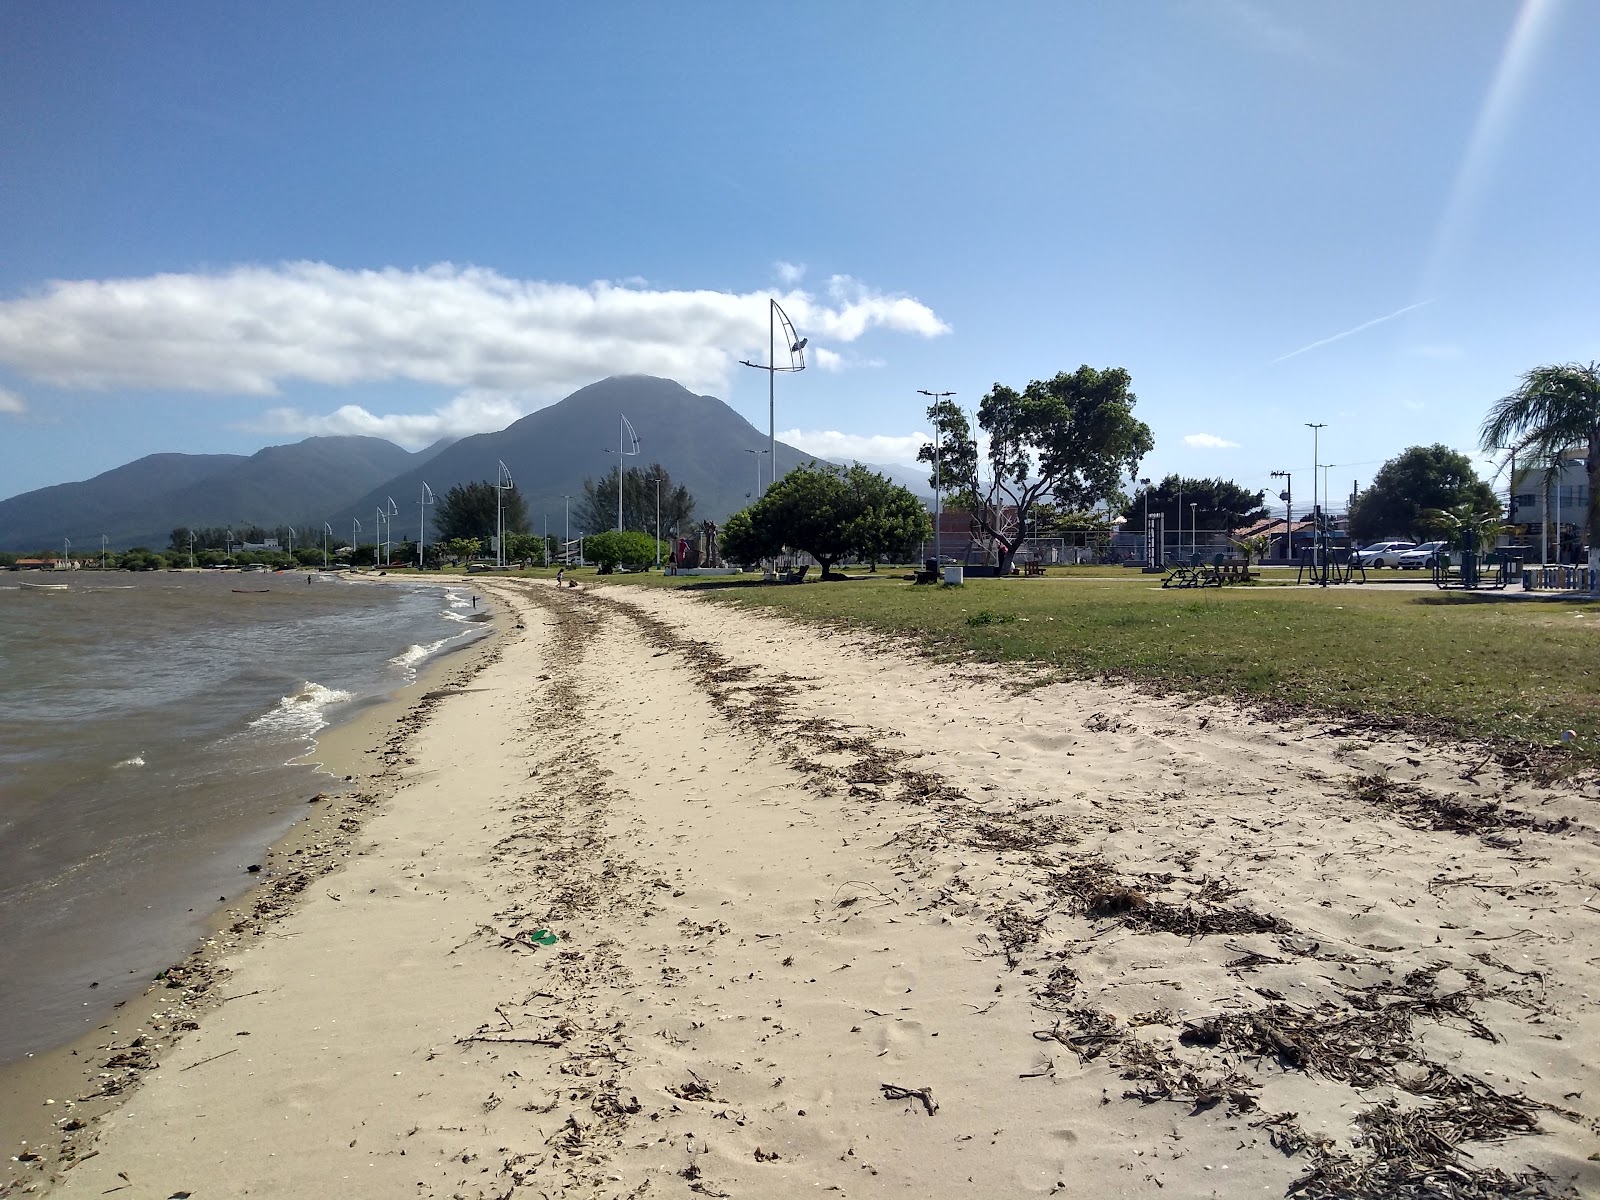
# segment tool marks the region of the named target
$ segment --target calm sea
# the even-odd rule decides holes
[[[305,799],[333,782],[311,766],[290,763],[313,749],[317,732],[410,684],[422,662],[485,634],[467,585],[360,583],[329,575],[212,573],[78,574],[0,573],[0,1009],[0,1065],[71,1039],[192,949],[221,896],[233,901],[248,888],[247,867],[306,810]],[[21,586],[25,583],[67,583],[65,591]]]

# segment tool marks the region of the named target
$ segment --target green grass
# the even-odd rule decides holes
[[[1579,733],[1571,749],[1584,765],[1600,765],[1600,605],[1513,599],[1507,592],[1474,596],[1354,586],[1314,590],[1264,586],[1163,592],[1154,578],[1125,570],[1110,576],[1086,568],[1058,578],[970,580],[961,588],[911,586],[891,572],[837,583],[773,586],[707,579],[622,576],[614,581],[687,586],[723,602],[775,609],[806,620],[910,636],[936,656],[1031,664],[1053,679],[1121,678],[1163,690],[1250,700],[1275,711],[1400,721],[1422,733],[1559,747],[1563,728]]]

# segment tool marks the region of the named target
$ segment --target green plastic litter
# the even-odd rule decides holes
[[[547,929],[540,928],[534,931],[531,936],[533,941],[539,945],[548,946],[556,944],[559,940],[557,935]]]

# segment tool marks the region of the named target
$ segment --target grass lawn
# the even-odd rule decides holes
[[[614,581],[687,586],[721,602],[773,608],[802,619],[911,636],[936,656],[1042,665],[1050,678],[1121,678],[1166,690],[1250,699],[1274,710],[1402,722],[1420,732],[1558,747],[1562,729],[1576,730],[1575,757],[1585,766],[1600,765],[1600,605],[1511,599],[1508,593],[1475,596],[1354,585],[1316,590],[1266,586],[1163,592],[1155,579],[1132,571],[1082,568],[1035,579],[974,579],[959,588],[915,587],[890,572],[835,583],[772,587],[707,579],[621,576]]]

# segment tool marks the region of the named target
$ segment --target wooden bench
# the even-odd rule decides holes
[[[809,564],[806,564],[790,571],[783,577],[782,582],[795,584],[802,583],[809,570]]]
[[[1045,566],[1043,562],[1038,560],[1029,560],[1024,563],[1024,572],[1025,576],[1036,577],[1042,577],[1045,573]]]

